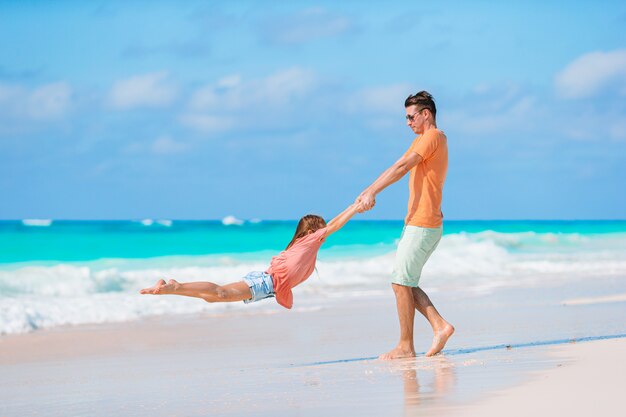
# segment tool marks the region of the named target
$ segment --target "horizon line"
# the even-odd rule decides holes
[[[0,222],[19,222],[32,220],[45,221],[74,221],[78,222],[83,221],[87,222],[92,221],[132,221],[141,222],[146,220],[153,221],[209,221],[222,222],[228,218],[232,218],[232,216],[227,216],[223,218],[177,218],[155,217],[129,218],[49,218],[39,217],[17,218],[10,218],[0,219]],[[548,218],[504,218],[486,219],[444,219],[443,222],[479,222],[483,221],[495,222],[499,221],[503,222],[518,221],[537,221],[541,222],[556,221],[626,221],[626,218],[564,218],[560,219]],[[265,219],[257,218],[242,219],[234,218],[237,220],[247,222],[265,222],[274,221],[278,222],[289,221],[298,221],[299,218],[280,219],[274,218]],[[403,217],[393,219],[358,219],[350,220],[350,222],[366,222],[387,221],[391,222],[404,221]]]

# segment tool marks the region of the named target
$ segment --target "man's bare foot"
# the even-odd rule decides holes
[[[429,357],[435,355],[441,351],[444,347],[450,337],[451,337],[455,330],[453,326],[448,323],[443,328],[443,329],[435,333],[431,347],[425,356]]]
[[[409,347],[398,346],[391,351],[381,355],[379,357],[380,360],[388,360],[404,358],[415,357],[416,355],[414,349]]]

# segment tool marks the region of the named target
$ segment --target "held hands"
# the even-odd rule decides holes
[[[357,208],[358,212],[361,213],[371,210],[375,205],[376,201],[375,200],[375,195],[370,192],[365,191],[360,194],[355,201]]]

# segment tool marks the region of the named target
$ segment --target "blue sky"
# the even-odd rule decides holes
[[[442,208],[447,219],[626,219],[626,5],[622,2],[474,2],[314,2],[222,1],[80,2],[0,1],[0,218],[113,219],[157,218],[174,219],[219,219],[231,214],[239,218],[293,219],[312,211],[331,217],[349,203],[408,147],[414,137],[404,123],[403,99],[422,88],[434,94],[438,107],[438,125],[449,136],[450,164]],[[407,182],[405,178],[379,195],[376,208],[362,219],[400,219],[406,214]]]

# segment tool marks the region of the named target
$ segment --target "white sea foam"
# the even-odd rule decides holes
[[[50,226],[53,222],[53,220],[49,219],[23,219],[22,221],[23,225],[28,226],[34,226],[45,227]]]
[[[151,226],[154,222],[154,220],[150,219],[143,219],[145,220],[141,220],[141,223],[145,226]]]
[[[210,281],[222,284],[239,280],[249,271],[266,269],[273,253],[264,253],[255,261],[245,260],[250,258],[232,256],[185,256],[142,259],[103,259],[95,261],[58,264],[52,266],[15,264],[0,268],[0,334],[25,332],[59,325],[126,321],[154,315],[205,312],[223,312],[243,308],[253,311],[269,311],[276,307],[273,302],[211,304],[185,297],[139,295],[139,289],[153,285],[158,278],[175,278],[180,281]],[[626,239],[622,236],[609,236],[598,239],[579,238],[573,243],[571,236],[559,235],[546,239],[540,234],[510,234],[506,236],[493,232],[446,235],[424,268],[420,284],[430,292],[449,290],[482,294],[508,287],[537,287],[545,285],[569,285],[572,281],[604,278],[626,279]],[[294,289],[296,305],[306,302],[307,308],[316,306],[315,300],[349,299],[353,297],[378,296],[389,292],[389,279],[395,256],[393,251],[378,256],[358,257],[338,257],[333,253],[345,250],[337,248],[320,253],[316,270],[306,283]]]
[[[92,323],[119,322],[135,320],[143,317],[167,314],[181,314],[217,310],[224,305],[206,303],[191,299],[167,297],[143,296],[127,293],[120,294],[105,293],[93,295],[89,297],[36,297],[30,296],[18,298],[7,298],[0,299],[0,334],[22,333],[40,329],[64,325],[74,325]],[[230,308],[241,308],[234,305]]]
[[[240,226],[244,224],[244,221],[237,218],[231,215],[230,215],[228,216],[227,216],[222,219],[222,223],[225,225],[235,225]]]
[[[157,220],[156,223],[167,227],[171,227],[173,223],[171,220]]]

